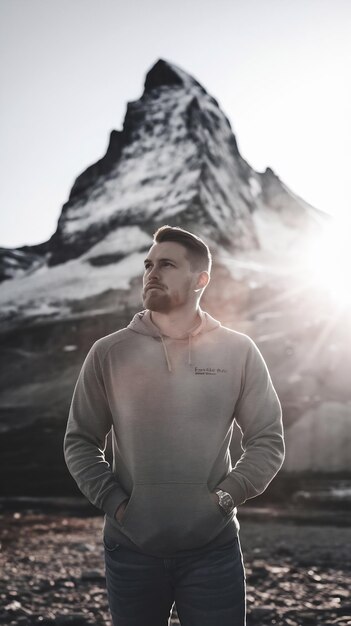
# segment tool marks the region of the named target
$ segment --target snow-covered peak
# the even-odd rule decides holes
[[[60,297],[65,299],[64,312],[67,307],[66,294],[70,302],[93,296],[115,287],[128,290],[129,283],[143,270],[137,268],[143,251],[157,227],[166,223],[184,227],[204,237],[214,251],[222,251],[225,255],[242,259],[249,254],[258,263],[273,249],[283,256],[314,220],[314,209],[292,194],[270,169],[262,174],[255,172],[241,156],[229,122],[216,101],[192,76],[169,62],[160,59],[147,74],[144,91],[140,99],[129,103],[122,131],[112,131],[106,155],[77,177],[67,202],[63,207],[56,231],[47,243],[12,251],[3,250],[0,256],[0,273],[5,281],[0,297],[5,317],[14,315],[19,301],[22,313],[35,310],[37,301],[40,311],[60,309]],[[87,276],[84,286],[78,285]]]
[[[255,194],[248,178],[254,174],[240,156],[229,122],[215,101],[198,82],[182,70],[160,59],[148,74],[141,100],[129,103],[122,132],[111,141],[106,156],[77,179],[68,203],[64,207],[52,242],[49,263],[54,264],[81,254],[112,230],[127,225],[137,224],[149,233],[151,221],[155,226],[167,222],[197,228],[205,235],[237,248],[257,246],[257,239],[251,215]]]
[[[204,91],[200,84],[191,76],[173,63],[160,59],[159,59],[149,71],[146,76],[146,79],[144,85],[145,93],[163,86],[180,86],[184,88],[191,89],[195,87]]]

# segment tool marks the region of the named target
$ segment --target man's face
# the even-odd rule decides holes
[[[194,291],[198,286],[197,282],[200,273],[193,271],[187,256],[185,247],[178,243],[165,241],[167,242],[155,243],[150,249],[145,262],[145,269],[143,279],[143,289],[142,294],[144,307],[152,311],[168,313],[187,304],[189,301],[194,299]]]

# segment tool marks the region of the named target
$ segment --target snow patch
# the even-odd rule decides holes
[[[252,196],[255,198],[262,193],[262,188],[261,184],[258,179],[251,176],[249,179],[249,184]]]
[[[34,316],[58,316],[69,315],[71,308],[70,303],[79,300],[98,295],[108,290],[129,289],[131,279],[142,274],[145,252],[139,252],[140,248],[151,244],[151,238],[137,227],[137,226],[122,228],[97,244],[81,257],[53,267],[44,266],[31,274],[2,284],[0,292],[0,304],[3,317],[7,318],[19,313],[27,317]],[[118,262],[100,266],[87,266],[88,259],[99,254],[104,254],[119,251],[133,250],[137,248]]]

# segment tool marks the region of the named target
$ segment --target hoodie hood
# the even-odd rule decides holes
[[[131,330],[138,333],[159,338],[163,336],[157,326],[153,322],[151,318],[151,311],[147,309],[134,315],[132,320],[127,327]],[[221,326],[220,322],[216,320],[207,313],[199,309],[198,311],[200,318],[200,324],[197,325],[187,333],[181,339],[191,336],[194,336],[200,333],[209,332]]]
[[[153,322],[151,318],[151,311],[147,309],[134,315],[134,316],[127,328],[135,332],[152,337],[161,341],[165,355],[167,365],[169,372],[172,372],[172,365],[165,341],[167,335],[163,335],[158,328]],[[182,337],[178,339],[180,341],[188,338],[188,365],[192,366],[192,345],[191,338],[202,333],[206,333],[215,330],[221,326],[220,322],[199,308],[198,311],[200,318],[200,323],[191,329]],[[177,341],[177,338],[172,340]]]

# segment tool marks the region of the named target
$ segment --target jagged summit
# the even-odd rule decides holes
[[[168,221],[189,226],[195,225],[223,244],[239,248],[258,245],[251,216],[252,204],[250,179],[257,176],[241,157],[230,124],[216,102],[195,79],[179,68],[163,60],[159,60],[146,75],[145,90],[140,99],[129,103],[122,132],[112,134],[106,155],[77,178],[68,201],[63,208],[56,232],[51,240],[48,262],[52,266],[70,258],[77,258],[110,233],[121,227],[137,224],[149,234],[153,227],[150,222],[158,225]]]
[[[146,76],[144,87],[145,92],[148,92],[154,89],[165,86],[181,86],[185,88],[190,88],[195,86],[200,89],[204,94],[206,92],[203,87],[193,77],[174,64],[160,58],[149,71]]]
[[[155,64],[149,71],[146,76],[144,87],[145,91],[149,91],[156,88],[163,86],[180,85],[184,86],[184,81],[180,71],[174,66],[168,62],[160,58]]]
[[[95,163],[87,168],[75,181],[70,192],[68,203],[66,203],[63,210],[65,210],[71,201],[85,193],[88,189],[98,178],[108,174],[115,164],[120,158],[123,146],[127,143],[128,137],[129,121],[127,116],[124,125],[124,131],[111,130],[108,147],[105,155]],[[161,59],[148,71],[144,86],[144,93],[142,98],[151,91],[161,87],[168,87],[176,85],[187,88],[196,87],[204,92],[204,90],[198,82],[175,65]],[[130,103],[129,108],[129,112],[132,108],[134,103]]]

